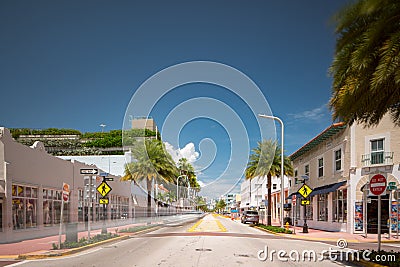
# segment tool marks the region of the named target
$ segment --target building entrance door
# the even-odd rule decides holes
[[[367,229],[368,233],[375,234],[377,233],[378,223],[378,196],[369,196],[367,200],[368,200],[367,209]],[[388,220],[390,215],[389,204],[389,194],[385,195],[382,195],[381,198],[381,233],[388,233]]]

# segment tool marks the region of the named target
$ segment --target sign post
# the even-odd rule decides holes
[[[101,233],[104,234],[108,233],[107,232],[106,223],[106,213],[107,209],[106,206],[109,202],[107,197],[106,199],[106,197],[112,189],[107,183],[107,180],[109,180],[110,182],[110,178],[107,179],[108,173],[103,173],[99,174],[103,177],[103,180],[101,184],[97,187],[97,191],[104,197],[99,199],[99,204],[103,204],[103,224]]]
[[[62,192],[62,198],[61,207],[60,218],[59,233],[58,248],[61,249],[61,241],[62,229],[63,217],[64,203],[69,201],[70,188],[69,184],[65,183],[63,183]]]
[[[370,182],[370,192],[375,195],[378,196],[378,243],[378,251],[382,250],[381,249],[381,195],[386,191],[387,181],[385,176],[381,174],[376,174],[371,177]]]
[[[296,220],[297,220],[296,216],[297,214],[296,209],[296,205],[297,197],[295,193],[292,197],[292,202],[293,208],[292,206],[293,216],[293,233],[296,234]]]
[[[310,187],[305,184],[305,179],[303,185],[298,191],[299,194],[304,198],[301,202],[302,206],[303,204],[304,214],[304,218],[303,233],[308,233],[307,217],[306,210],[306,203],[310,203],[308,199],[307,201],[307,197],[314,191]]]

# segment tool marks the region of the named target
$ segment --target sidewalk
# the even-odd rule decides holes
[[[51,256],[64,255],[68,254],[78,249],[71,249],[53,250],[53,243],[58,245],[59,235],[50,236],[41,238],[26,240],[18,242],[5,244],[0,244],[0,259],[17,259],[21,255],[34,255],[40,258],[40,255],[47,256]],[[122,229],[126,229],[130,227],[145,225],[146,223],[133,224],[127,225],[107,228],[107,233],[116,233]],[[87,238],[88,236],[88,231],[78,232],[78,240],[84,237]],[[91,237],[92,237],[101,233],[101,229],[97,229],[95,230],[91,230]],[[125,238],[124,236],[133,234],[131,233],[128,234],[120,233],[121,237],[120,239]],[[64,242],[65,240],[65,233],[61,237],[61,241]]]
[[[336,242],[341,239],[346,241],[348,243],[377,243],[378,238],[378,234],[367,234],[367,237],[365,237],[365,234],[359,233],[354,234],[345,232],[333,232],[321,230],[316,229],[308,228],[308,233],[303,233],[303,226],[296,226],[295,233],[291,234],[277,234],[283,236],[290,238],[311,240],[318,241],[327,241]],[[381,234],[381,243],[400,243],[400,233],[398,239],[396,233],[392,233],[390,239],[388,238],[388,234]],[[293,232],[293,225],[288,228]],[[273,223],[274,226],[280,226],[279,224]]]

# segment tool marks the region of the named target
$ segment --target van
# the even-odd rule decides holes
[[[241,223],[245,223],[250,222],[254,224],[257,224],[259,221],[259,215],[257,211],[249,210],[243,212],[241,219]]]

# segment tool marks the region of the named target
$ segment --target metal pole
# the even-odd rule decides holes
[[[92,196],[92,186],[91,188],[92,180],[92,176],[89,176],[89,193],[88,210],[88,239],[92,238],[91,237],[91,233],[90,235],[91,229],[91,214],[92,216],[91,212]]]
[[[381,249],[381,195],[379,195],[378,198],[378,251],[382,250]]]
[[[365,234],[365,238],[367,238],[367,205],[368,189],[368,185],[370,184],[366,183],[364,187],[363,192],[364,199],[363,200],[363,229]]]
[[[388,239],[392,238],[391,237],[391,218],[392,216],[391,217],[392,212],[391,214],[392,202],[392,192],[390,189],[389,194],[389,224],[388,235]]]
[[[400,191],[396,190],[396,221],[395,219],[396,225],[396,237],[398,240],[399,230],[399,220],[398,222],[399,214],[399,192]]]
[[[59,233],[58,248],[61,249],[61,243],[62,227],[63,218],[64,202],[64,197],[62,196],[61,208],[60,217]]]
[[[281,200],[280,215],[281,227],[284,228],[283,216],[284,210],[283,211],[284,207],[284,126],[283,121],[279,118],[278,117],[265,115],[259,114],[258,116],[260,117],[267,118],[271,119],[276,120],[280,123],[281,127]]]

